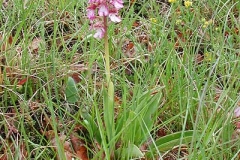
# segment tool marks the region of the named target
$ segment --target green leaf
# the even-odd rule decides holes
[[[151,97],[151,101],[147,103],[149,104],[148,105],[146,109],[147,109],[143,118],[144,118],[144,121],[148,129],[151,130],[154,123],[154,116],[152,115],[156,114],[157,111],[159,107],[159,103],[161,98],[161,94],[157,94]]]
[[[132,158],[130,159],[135,158],[140,158],[144,157],[144,155],[140,149],[135,145],[133,144],[129,144],[128,147],[124,148],[120,148],[116,150],[116,155],[119,159],[121,156],[121,159]]]
[[[65,92],[67,100],[69,103],[74,103],[78,101],[79,97],[78,92],[75,81],[74,80],[72,77],[68,77],[68,79]]]
[[[161,93],[153,95],[152,96],[150,92],[145,92],[147,93],[140,93],[139,95],[139,99],[136,97],[132,105],[121,114],[119,114],[117,120],[116,125],[117,129],[116,133],[123,132],[122,134],[123,134],[122,140],[126,143],[132,143],[138,145],[144,142],[149,138],[149,134],[152,130],[153,125],[155,122],[157,111],[159,107],[159,103],[161,99]],[[121,129],[124,128],[124,130]]]
[[[158,150],[161,152],[167,151],[171,149],[176,146],[180,145],[181,141],[183,143],[181,144],[186,144],[191,142],[194,132],[193,130],[189,130],[191,131],[187,131],[181,132],[183,131],[178,132],[168,135],[165,136],[160,138],[157,141],[156,139],[155,145],[156,145]],[[154,151],[156,148],[155,149],[154,144],[152,144],[150,145],[151,151]]]
[[[136,145],[132,144],[131,143],[128,147],[127,154],[132,158],[140,158],[144,156],[144,155]]]
[[[108,90],[107,91],[104,87],[103,90],[103,107],[104,117],[104,121],[106,129],[108,139],[110,142],[113,138],[115,133],[114,114],[114,103],[113,99],[114,95],[114,87],[112,82],[110,81]]]

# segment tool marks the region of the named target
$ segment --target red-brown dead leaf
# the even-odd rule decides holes
[[[136,1],[137,0],[130,0],[130,5],[133,5]]]
[[[65,11],[65,12],[61,14],[60,18],[63,19],[69,19],[70,17],[70,16],[69,12]]]
[[[24,85],[28,80],[28,78],[23,78],[25,79],[21,79],[18,81],[18,85]]]
[[[11,36],[9,36],[8,40],[8,44],[10,44],[10,46],[13,42],[13,37]]]
[[[68,160],[72,160],[72,158],[77,158],[81,160],[88,160],[87,148],[85,147],[84,143],[81,139],[77,137],[72,134],[70,137],[70,142],[66,140],[66,135],[62,134],[60,134],[59,137],[60,143],[63,145],[65,157]],[[45,132],[45,136],[50,140],[52,146],[57,146],[56,138],[53,130],[48,130],[50,131]],[[58,157],[57,156],[57,160],[59,160],[62,158]],[[73,149],[70,147],[73,146]]]
[[[74,79],[75,83],[79,83],[81,81],[80,74],[78,73],[74,73],[70,76]]]
[[[10,138],[10,136],[15,135],[17,135],[19,132],[16,126],[15,125],[17,121],[16,118],[16,111],[13,109],[11,109],[9,113],[5,113],[3,117],[4,119],[4,121],[8,122],[6,123],[7,125],[7,129],[8,131],[6,135],[6,139]]]
[[[8,160],[8,159],[6,154],[1,154],[0,156],[0,160]]]
[[[27,158],[28,153],[26,147],[24,143],[23,142],[20,146],[20,159],[23,160]]]
[[[179,6],[178,8],[176,8],[175,12],[177,15],[181,15],[181,10]]]
[[[140,25],[139,21],[135,21],[132,25],[134,27],[138,27]]]
[[[234,31],[235,34],[239,34],[239,29],[237,28],[235,28]]]
[[[133,56],[136,54],[135,50],[135,46],[133,42],[129,40],[126,40],[122,46],[122,50],[125,56],[129,58],[135,57]]]
[[[166,129],[162,128],[160,128],[157,132],[157,136],[160,137],[166,136],[167,134]]]
[[[47,137],[47,139],[51,140],[55,137],[54,130],[48,130],[50,131],[43,132],[41,133]]]
[[[114,97],[114,99],[115,105],[120,106],[122,103],[121,97],[120,97],[115,94]]]
[[[5,67],[6,76],[8,77],[11,84],[15,84],[16,81],[17,83],[22,80],[25,78],[22,78],[26,76],[23,76],[22,72],[19,68],[18,70],[18,66],[14,67]]]
[[[66,141],[66,135],[62,134],[61,135],[60,133],[59,138],[61,145],[63,145],[65,158],[67,160],[72,160],[72,159],[74,156],[73,152],[71,148],[70,142]],[[55,150],[58,145],[56,139],[56,137],[53,137],[50,142],[51,142],[51,143],[53,146],[57,146],[55,148]],[[59,160],[63,159],[62,158],[61,159],[58,155],[56,159]],[[54,132],[51,132],[51,133],[55,135]]]
[[[81,160],[87,160],[89,159],[87,153],[87,149],[84,145],[84,142],[79,138],[73,135],[70,136],[70,137],[73,148],[76,154],[77,155],[75,156]]]
[[[200,54],[197,54],[195,58],[195,64],[199,64],[203,62],[204,58],[204,55]]]
[[[81,159],[82,160],[88,160],[87,151],[87,150],[85,146],[81,146],[77,152],[76,153],[77,158]]]
[[[133,42],[129,42],[129,44],[127,46],[127,50],[131,50],[134,46],[134,43]]]
[[[227,31],[225,31],[224,36],[227,37],[229,36],[229,32]]]
[[[148,43],[147,48],[148,46],[147,50],[150,52],[152,52],[154,51],[152,50],[156,48],[156,44],[154,44]]]
[[[32,42],[29,47],[32,52],[36,54],[37,54],[40,46],[43,42],[42,38],[38,37],[37,37],[33,39]]]
[[[0,52],[3,51],[1,52],[5,51],[12,45],[13,41],[13,37],[11,35],[5,39],[4,38],[4,34],[0,33],[0,41],[4,41],[3,42],[2,44],[1,42],[2,46],[0,46]]]
[[[11,156],[9,156],[9,153],[15,154],[15,156],[17,151],[18,158],[19,160],[23,160],[27,159],[28,152],[27,152],[25,144],[23,142],[19,143],[12,144],[14,143],[7,141],[6,140],[7,144],[8,147],[6,149],[3,145],[3,148],[0,149],[3,149],[3,153],[4,154],[0,155],[0,160],[7,160],[11,159]],[[10,148],[10,153],[9,151]]]
[[[80,75],[80,71],[81,72],[88,70],[88,68],[84,65],[86,64],[74,64],[70,66],[70,69],[73,71],[75,72],[73,73],[72,74],[71,76],[77,84],[78,83],[81,81]]]
[[[64,151],[64,152],[66,159],[67,160],[72,160],[73,158],[73,154],[72,153],[68,151]],[[63,158],[57,158],[60,160]]]

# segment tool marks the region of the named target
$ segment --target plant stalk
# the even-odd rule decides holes
[[[104,54],[105,60],[105,66],[106,78],[107,84],[108,86],[111,80],[110,73],[110,66],[109,49],[108,36],[107,32],[108,32],[107,28],[108,30],[107,23],[107,17],[105,16],[103,17],[104,21],[104,27],[105,31],[104,38],[105,56]]]

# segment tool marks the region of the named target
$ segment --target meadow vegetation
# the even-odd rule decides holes
[[[216,1],[202,0],[183,1],[177,0],[124,0],[124,8],[120,10],[121,22],[109,25],[107,34],[109,46],[111,81],[115,89],[111,91],[113,95],[109,99],[109,88],[106,77],[104,41],[93,38],[94,32],[89,29],[90,23],[86,15],[88,0],[41,0],[37,1],[25,0],[0,0],[0,149],[0,160],[21,159],[80,159],[84,160],[93,159],[127,159],[161,159],[165,160],[186,159],[192,160],[199,159],[215,159],[226,160],[240,159],[240,32],[240,2],[236,0],[220,0]]]

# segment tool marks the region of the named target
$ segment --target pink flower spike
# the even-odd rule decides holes
[[[240,117],[240,107],[237,107],[234,111],[234,116],[237,117],[235,118]]]
[[[118,15],[117,17],[117,13],[111,13],[110,12],[109,17],[112,22],[117,22],[117,23],[121,21],[121,19]]]
[[[112,22],[119,22],[121,21],[121,17],[118,14],[119,9],[123,8],[123,0],[88,0],[88,3],[89,5],[86,11],[87,11],[87,16],[90,21],[91,24],[90,29],[95,31],[93,37],[100,39],[103,38],[106,33],[107,24],[104,23],[108,21],[103,21],[103,19],[108,17]],[[102,18],[103,17],[105,18]]]
[[[100,3],[98,12],[99,16],[108,16],[109,13],[108,8],[106,5],[107,4],[101,4]]]

